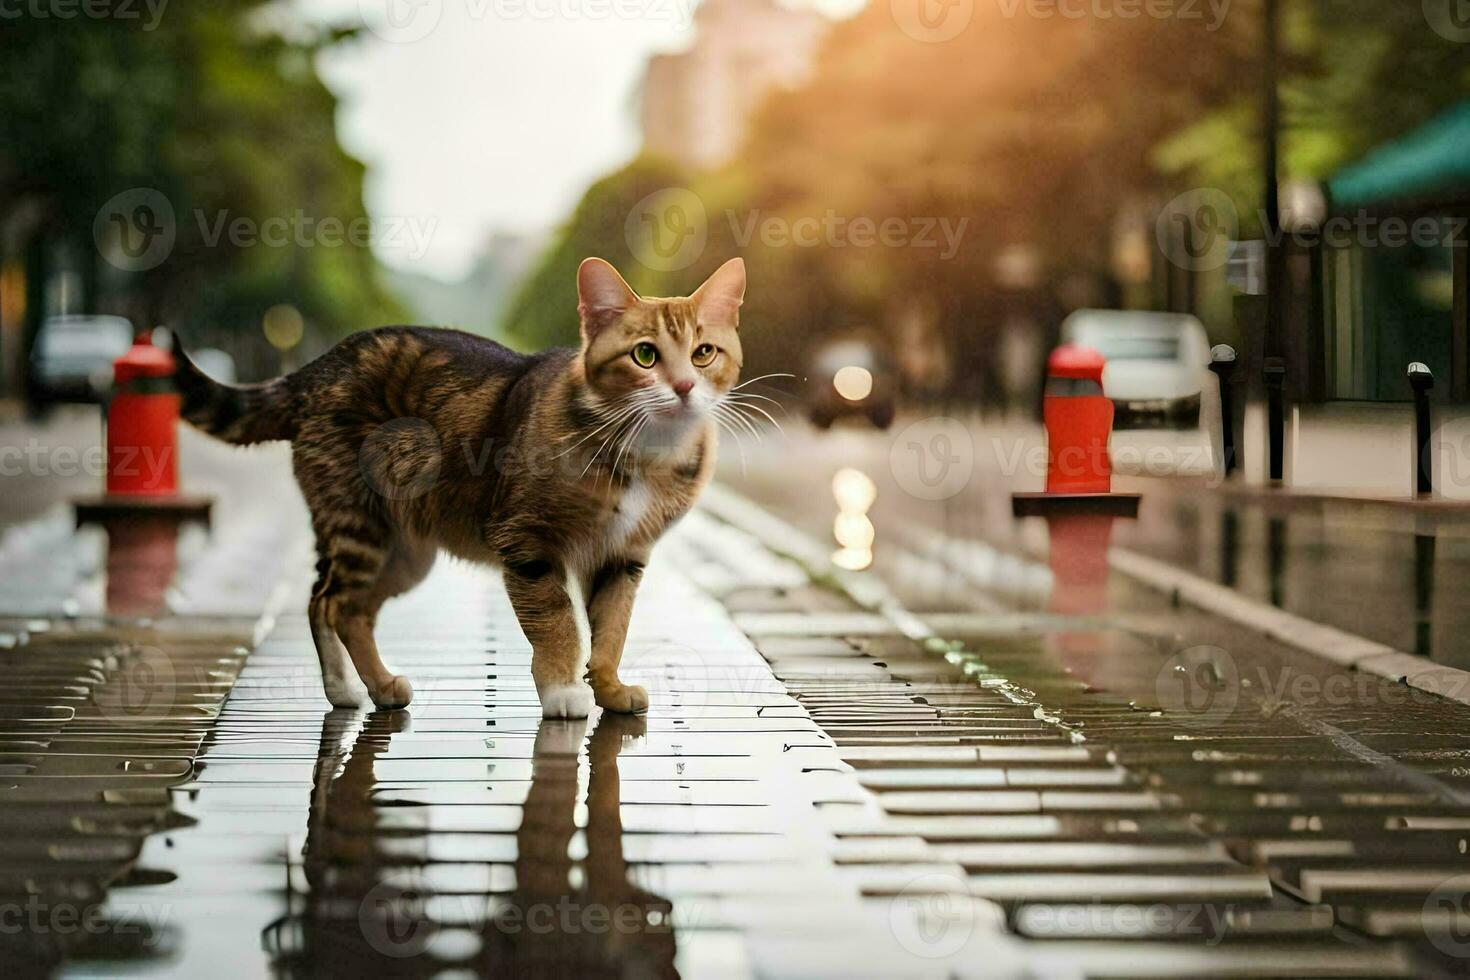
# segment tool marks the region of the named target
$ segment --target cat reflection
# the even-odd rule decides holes
[[[509,895],[436,893],[429,879],[427,807],[373,805],[376,760],[410,721],[406,710],[362,715],[340,708],[323,719],[302,868],[309,890],[300,907],[265,931],[279,976],[425,976],[451,970],[510,977],[677,977],[671,903],[630,883],[623,855],[617,758],[625,739],[643,734],[642,718],[605,713],[588,741],[585,720],[543,721],[534,744],[532,779],[516,839],[515,888]],[[586,858],[575,863],[571,857],[579,795],[578,761],[584,739],[588,744],[590,771],[587,801]],[[491,865],[485,864],[484,888],[492,888]]]
[[[484,966],[514,977],[677,977],[671,902],[630,883],[622,847],[618,757],[625,739],[642,735],[646,727],[642,717],[604,712],[589,742],[590,779],[587,798],[586,859],[576,868],[570,857],[578,792],[577,763],[586,720],[543,721],[536,736],[533,779],[517,838],[516,889],[485,931]]]

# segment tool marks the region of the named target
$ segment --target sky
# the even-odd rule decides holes
[[[324,57],[319,70],[340,100],[339,133],[345,148],[368,164],[367,205],[379,232],[374,248],[388,264],[452,281],[467,272],[486,237],[493,231],[545,231],[565,219],[590,183],[632,159],[639,147],[637,91],[647,59],[654,53],[681,50],[693,43],[693,0],[296,0],[296,8],[310,18],[339,23],[362,20],[373,29]],[[807,5],[849,15],[863,0],[794,0],[793,6]]]
[[[647,58],[656,51],[679,50],[692,42],[690,0],[298,0],[298,10],[320,20],[366,20],[375,30],[323,58],[319,69],[340,100],[339,131],[344,147],[368,164],[367,204],[377,226],[379,255],[388,263],[448,280],[464,275],[491,230],[530,231],[553,227],[568,214],[588,184],[631,158],[638,150],[636,90]],[[413,230],[396,236],[394,227]]]

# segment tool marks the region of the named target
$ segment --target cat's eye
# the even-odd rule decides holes
[[[656,362],[658,358],[658,352],[656,346],[649,342],[642,342],[632,347],[631,356],[635,363],[644,368],[651,368]]]
[[[715,358],[718,349],[712,344],[705,343],[697,346],[692,353],[691,360],[694,366],[699,367],[705,367],[712,363]]]

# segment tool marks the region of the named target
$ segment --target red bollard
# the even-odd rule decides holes
[[[179,526],[186,521],[209,522],[211,502],[208,498],[178,494],[177,439],[181,400],[173,385],[174,359],[168,351],[153,346],[146,333],[138,336],[133,347],[114,363],[115,394],[108,407],[106,428],[107,468],[104,495],[74,501],[77,525],[100,523],[108,534],[106,610],[117,615],[150,615],[165,612],[167,588],[177,573],[176,545]]]
[[[1069,344],[1055,349],[1048,360],[1048,374],[1042,410],[1048,438],[1048,467],[1045,493],[1013,493],[1014,516],[1050,516],[1060,513],[1136,517],[1139,498],[1138,494],[1116,494],[1111,492],[1111,468],[1108,448],[1113,422],[1113,405],[1102,391],[1103,356],[1094,349]]]
[[[1103,355],[1089,348],[1069,345],[1056,349],[1049,358],[1043,412],[1048,440],[1048,467],[1045,493],[1013,493],[1013,513],[1016,517],[1039,516],[1047,518],[1053,586],[1048,607],[1051,612],[1069,616],[1085,616],[1104,612],[1108,577],[1108,552],[1113,520],[1137,517],[1139,494],[1112,492],[1109,450],[1114,408],[1102,389]],[[1058,633],[1053,642],[1070,667],[1085,672],[1098,645],[1095,633]]]
[[[175,362],[170,352],[154,346],[145,331],[138,335],[132,348],[114,363],[115,392],[107,412],[107,464],[106,489],[108,494],[167,496],[177,493],[177,428],[182,400],[172,384]]]

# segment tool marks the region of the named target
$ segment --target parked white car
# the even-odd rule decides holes
[[[1075,311],[1062,323],[1061,342],[1078,344],[1098,350],[1106,360],[1103,375],[1103,391],[1115,404],[1115,428],[1197,428],[1201,401],[1209,364],[1210,346],[1204,327],[1196,317],[1175,313],[1087,309]]]

